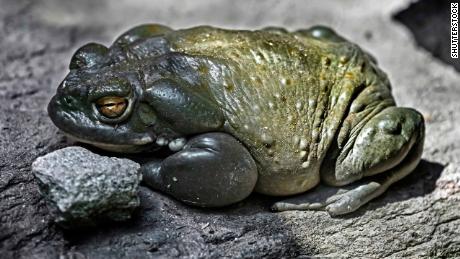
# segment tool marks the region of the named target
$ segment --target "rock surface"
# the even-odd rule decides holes
[[[95,226],[102,221],[107,219],[117,221],[123,221],[131,218],[131,214],[139,205],[138,189],[142,176],[139,170],[140,165],[130,160],[97,155],[81,147],[67,147],[37,158],[32,164],[32,171],[37,179],[41,192],[45,197],[51,210],[57,215],[55,221],[68,228],[75,228],[83,226]]]
[[[307,1],[285,0],[250,1],[246,0],[226,1],[184,0],[168,1],[127,0],[115,1],[9,0],[0,0],[0,249],[1,258],[168,258],[172,257],[191,258],[209,257],[284,258],[318,256],[380,258],[460,257],[460,87],[460,75],[450,66],[438,60],[418,45],[407,28],[391,17],[410,6],[410,0],[368,1]],[[329,25],[348,38],[352,39],[375,56],[393,84],[393,93],[399,105],[414,107],[423,113],[427,122],[426,140],[423,161],[411,176],[390,188],[384,195],[352,214],[341,218],[331,218],[324,212],[294,212],[270,213],[269,206],[278,199],[256,195],[232,207],[216,210],[206,210],[188,207],[166,196],[140,187],[140,209],[128,222],[106,225],[87,231],[66,231],[55,225],[31,171],[31,164],[37,157],[74,143],[69,142],[53,125],[47,116],[45,106],[65,74],[72,53],[85,42],[94,41],[107,44],[123,31],[137,24],[151,21],[163,23],[175,28],[206,24],[235,28],[257,28],[273,25],[285,26],[289,29],[304,28],[318,23]]]

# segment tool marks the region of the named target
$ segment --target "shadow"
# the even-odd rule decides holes
[[[241,258],[248,255],[252,258],[265,253],[270,258],[296,258],[301,254],[313,254],[318,253],[316,248],[308,244],[299,245],[294,237],[289,232],[279,215],[270,212],[262,206],[266,201],[267,196],[255,195],[238,204],[219,209],[204,209],[189,206],[178,201],[171,197],[141,186],[139,194],[141,202],[141,206],[133,215],[131,220],[122,222],[105,222],[93,228],[75,229],[62,229],[69,250],[76,251],[90,258],[149,258],[169,258],[181,256],[195,258],[202,257],[211,258],[232,257]],[[266,251],[269,246],[271,251]]]
[[[135,226],[138,219],[140,215],[142,209],[137,208],[132,214],[130,219],[119,222],[103,218],[99,219],[93,219],[95,224],[93,225],[80,225],[76,226],[66,225],[57,224],[57,225],[63,233],[66,240],[74,245],[82,242],[89,237],[99,235],[97,234],[110,232],[112,230],[119,228],[121,223],[125,227],[129,228]]]
[[[435,190],[437,181],[445,167],[445,166],[439,163],[429,161],[422,159],[419,164],[413,172],[401,180],[391,185],[385,193],[371,201],[354,212],[343,216],[340,218],[350,218],[359,217],[369,210],[374,210],[378,208],[386,206],[388,204],[409,200],[418,197],[422,197],[431,193]]]
[[[445,167],[445,166],[439,163],[429,161],[422,159],[419,164],[413,172],[406,177],[392,185],[382,197],[383,197],[386,202],[395,202],[409,199],[417,197],[421,197],[433,192],[436,186],[436,181],[440,176]]]
[[[452,59],[450,52],[451,50],[450,45],[451,41],[450,36],[450,2],[459,2],[457,1],[421,0],[411,4],[408,8],[401,11],[393,16],[393,19],[405,25],[412,33],[418,45],[429,51],[435,57],[447,64],[453,66],[456,70],[460,72],[460,62],[456,59]]]
[[[369,210],[374,210],[388,204],[411,199],[417,197],[422,197],[434,191],[436,186],[436,182],[444,168],[444,166],[438,163],[425,160],[422,159],[414,171],[406,177],[390,186],[386,192],[380,196],[372,200],[354,212],[340,216],[336,216],[339,218],[350,218],[359,217]],[[303,194],[288,197],[274,198],[270,199],[270,202],[283,201],[287,201],[295,204],[308,203],[321,203],[341,190],[349,190],[361,185],[367,183],[371,180],[378,181],[382,180],[388,176],[384,174],[365,178],[360,181],[341,187],[333,187],[322,184]]]
[[[243,200],[235,204],[219,208],[197,208],[202,213],[212,215],[219,215],[242,216],[247,216],[259,214],[271,213],[270,208],[274,203],[281,199],[280,197],[276,197],[264,195],[257,193],[252,192],[250,196]]]

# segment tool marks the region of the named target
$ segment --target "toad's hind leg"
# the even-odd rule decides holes
[[[246,148],[233,137],[224,133],[208,133],[196,136],[189,140],[182,150],[168,157],[162,161],[153,161],[144,165],[141,169],[145,183],[154,189],[164,192],[188,204],[203,207],[218,207],[232,204],[242,200],[248,196],[254,188],[257,180],[257,168],[254,160]]]
[[[424,134],[424,124],[422,116],[415,110],[407,108],[389,107],[384,110],[368,121],[355,138],[350,138],[349,142],[341,149],[336,148],[330,152],[321,169],[321,178],[326,184],[334,186],[343,186],[359,180],[364,177],[379,174],[379,179],[370,179],[348,188],[340,189],[332,195],[319,202],[312,203],[282,202],[274,204],[274,209],[278,211],[289,210],[300,210],[325,209],[332,215],[339,215],[352,212],[384,192],[390,185],[404,177],[414,170],[420,160],[423,148]]]

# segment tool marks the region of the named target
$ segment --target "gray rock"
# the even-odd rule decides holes
[[[142,177],[139,171],[140,165],[130,160],[97,155],[81,147],[67,147],[37,158],[32,165],[32,171],[39,182],[40,191],[46,198],[50,207],[56,214],[56,221],[68,227],[73,227],[83,225],[95,225],[99,219],[108,219],[116,221],[122,221],[130,218],[133,210],[139,206],[138,188]]]

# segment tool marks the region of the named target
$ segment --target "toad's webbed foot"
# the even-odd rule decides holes
[[[257,180],[257,170],[255,162],[246,148],[233,137],[224,133],[207,133],[191,138],[187,143],[182,150],[168,157],[162,161],[156,160],[146,164],[142,168],[145,183],[154,189],[164,192],[188,204],[204,207],[215,207],[224,206],[235,203],[244,199],[252,192]]]

